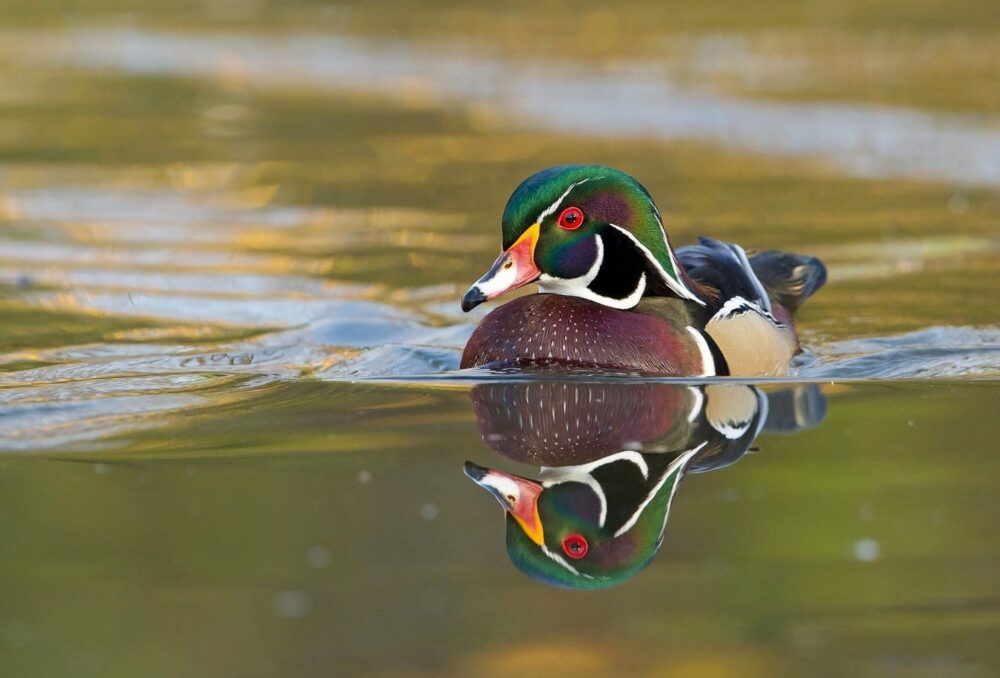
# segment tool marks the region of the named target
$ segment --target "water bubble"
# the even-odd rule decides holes
[[[306,560],[309,566],[315,569],[321,569],[327,566],[330,560],[330,550],[320,545],[313,545],[307,551],[306,556]]]
[[[299,590],[280,591],[274,596],[273,605],[276,616],[283,618],[299,618],[303,617],[307,614],[309,606],[309,602],[308,598],[304,592]]]
[[[865,538],[854,543],[853,548],[853,552],[855,559],[864,562],[872,562],[878,559],[880,555],[880,545],[878,541],[870,538]]]
[[[437,506],[432,503],[427,503],[422,506],[420,510],[420,514],[423,519],[427,521],[433,521],[438,515],[439,511]]]

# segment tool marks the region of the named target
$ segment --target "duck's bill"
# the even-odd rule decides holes
[[[537,506],[538,498],[544,487],[536,481],[500,471],[479,466],[470,462],[465,462],[464,473],[480,486],[492,494],[506,511],[517,521],[525,533],[531,540],[540,545],[544,543],[542,525]]]
[[[539,226],[535,223],[509,248],[500,254],[488,272],[469,288],[462,300],[462,309],[467,312],[485,301],[494,299],[510,291],[530,283],[538,279],[540,271],[534,261],[534,249],[538,238]]]

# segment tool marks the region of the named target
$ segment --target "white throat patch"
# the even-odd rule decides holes
[[[603,240],[600,235],[595,236],[597,252],[594,263],[584,275],[570,279],[559,278],[545,273],[541,274],[538,280],[539,290],[544,293],[554,293],[583,298],[610,307],[623,310],[633,308],[643,296],[646,288],[646,274],[642,274],[635,289],[625,298],[619,299],[608,297],[595,293],[589,286],[596,278],[603,263],[605,250]]]

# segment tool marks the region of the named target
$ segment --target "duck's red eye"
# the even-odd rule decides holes
[[[579,559],[585,556],[589,549],[589,545],[586,539],[581,534],[571,534],[563,539],[562,544],[563,551],[571,558],[575,559]]]
[[[558,218],[558,224],[562,229],[569,230],[573,230],[578,228],[583,224],[584,218],[583,211],[576,207],[568,207],[562,211]]]

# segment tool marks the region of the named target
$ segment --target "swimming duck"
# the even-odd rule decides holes
[[[540,293],[514,299],[489,313],[469,338],[460,367],[558,366],[606,369],[672,376],[780,376],[788,372],[791,359],[800,350],[791,315],[826,282],[826,269],[817,258],[770,250],[750,256],[738,245],[702,237],[697,244],[674,249],[650,194],[637,180],[622,171],[598,165],[564,165],[537,172],[519,185],[510,198],[502,216],[502,252],[487,273],[472,285],[461,301],[465,311],[530,283],[538,283]]]

